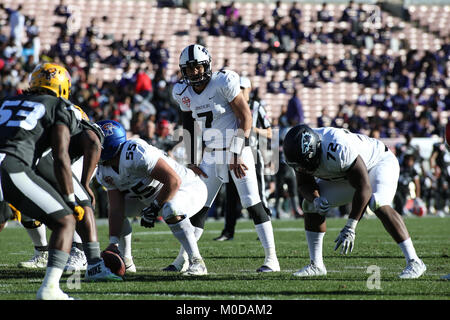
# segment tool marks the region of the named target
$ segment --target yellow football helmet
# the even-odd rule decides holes
[[[57,64],[51,63],[44,63],[37,66],[34,70],[31,75],[30,84],[30,89],[43,88],[50,90],[55,93],[57,97],[62,97],[68,100],[69,96],[71,87],[71,78],[69,72],[63,67]]]

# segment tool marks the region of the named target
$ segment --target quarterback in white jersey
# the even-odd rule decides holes
[[[342,229],[336,240],[335,250],[341,246],[341,253],[346,254],[352,252],[356,235],[355,230],[357,225],[368,206],[382,222],[385,228],[401,249],[405,257],[407,265],[399,277],[403,279],[419,278],[426,270],[426,266],[417,255],[407,229],[401,216],[392,208],[391,204],[396,192],[400,170],[397,158],[381,141],[361,134],[354,134],[345,129],[339,129],[330,127],[313,129],[306,125],[302,124],[294,127],[288,132],[283,143],[283,148],[286,158],[286,162],[296,170],[297,182],[299,191],[304,198],[302,206],[305,214],[305,227],[311,263],[294,274],[299,277],[322,275],[326,275],[326,269],[323,262],[322,251],[323,237],[326,231],[325,217],[330,208],[352,203],[352,207],[346,226]]]
[[[256,230],[265,252],[265,260],[263,265],[256,271],[260,272],[271,272],[280,270],[275,248],[272,225],[270,219],[262,205],[259,193],[254,158],[249,142],[252,124],[252,116],[248,105],[241,91],[239,75],[233,71],[211,72],[211,57],[206,49],[200,45],[194,44],[185,48],[180,55],[180,68],[184,80],[175,85],[172,92],[173,97],[178,103],[182,111],[183,128],[189,132],[190,136],[184,138],[187,151],[191,151],[189,155],[189,167],[203,179],[208,189],[208,198],[204,208],[191,219],[198,232],[196,236],[200,237],[204,226],[206,215],[223,183],[227,183],[229,171],[236,186],[243,207],[247,209],[255,224]],[[193,158],[194,154],[193,148],[194,143],[188,144],[200,136],[205,148],[200,166]],[[194,131],[194,121],[201,126],[201,133],[196,135]],[[178,268],[182,260],[180,254],[171,267]]]
[[[97,181],[107,188],[109,202],[110,244],[108,248],[117,252],[120,239],[128,236],[128,249],[124,244],[123,253],[124,257],[131,256],[131,227],[126,216],[136,216],[141,215],[141,225],[145,227],[153,227],[159,213],[187,253],[189,264],[183,271],[185,275],[206,275],[207,271],[197,245],[197,241],[189,218],[200,210],[204,205],[207,195],[206,185],[190,170],[164,154],[161,150],[140,139],[126,140],[126,132],[120,124],[111,120],[105,120],[98,123],[105,134],[105,142],[97,172]]]

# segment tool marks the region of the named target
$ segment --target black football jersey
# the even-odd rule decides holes
[[[54,125],[61,124],[65,125],[69,128],[71,136],[79,130],[81,115],[79,111],[68,100],[48,95],[19,95],[19,96],[7,98],[1,102],[0,111],[0,153],[4,153],[12,155],[20,159],[30,166],[34,166],[36,160],[42,156],[42,153],[51,148],[51,130]]]

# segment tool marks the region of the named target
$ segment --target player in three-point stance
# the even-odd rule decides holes
[[[126,216],[141,216],[141,226],[152,228],[159,214],[160,214],[188,255],[189,264],[183,275],[207,275],[207,269],[199,251],[193,227],[189,218],[200,210],[204,205],[207,195],[206,186],[194,172],[167,156],[159,149],[150,145],[141,139],[135,139],[127,140],[126,131],[120,123],[110,120],[105,120],[97,123],[101,128],[105,136],[102,153],[97,172],[97,180],[108,189],[109,213],[109,224],[110,244],[107,249],[120,254],[118,246],[121,238],[128,237],[128,245],[125,244],[123,255],[131,255],[131,226]]]
[[[313,129],[306,125],[302,124],[294,127],[287,133],[283,144],[283,148],[286,158],[286,162],[295,169],[299,191],[304,198],[302,206],[305,214],[305,228],[311,263],[293,275],[301,277],[326,275],[327,271],[323,262],[322,251],[323,238],[326,231],[326,222],[325,217],[330,208],[352,203],[352,207],[347,224],[341,231],[336,240],[335,250],[341,246],[341,253],[346,254],[353,250],[356,235],[355,231],[357,224],[368,206],[382,222],[386,230],[400,247],[406,259],[406,267],[398,277],[405,279],[419,278],[426,270],[426,266],[417,255],[407,229],[401,216],[392,208],[391,204],[395,194],[399,175],[399,166],[397,158],[381,141],[359,134],[351,133],[347,130],[328,127]]]

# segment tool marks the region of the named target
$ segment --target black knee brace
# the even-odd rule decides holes
[[[256,225],[269,221],[270,219],[262,204],[262,202],[259,202],[259,203],[253,206],[247,208],[249,215],[253,220],[255,225]]]
[[[200,211],[190,218],[191,223],[194,227],[198,227],[199,228],[204,229],[204,225],[207,217],[208,211],[211,208],[207,207],[203,207]]]

